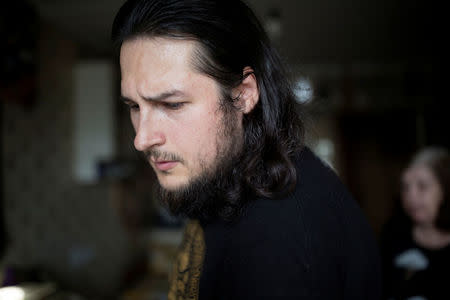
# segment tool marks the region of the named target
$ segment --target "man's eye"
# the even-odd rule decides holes
[[[174,110],[180,109],[183,105],[185,103],[181,102],[174,102],[176,103],[169,102],[165,102],[164,101],[163,106],[169,109]]]
[[[139,110],[139,105],[135,104],[137,103],[129,102],[125,102],[125,105],[131,110]]]

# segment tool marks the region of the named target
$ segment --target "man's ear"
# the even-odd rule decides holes
[[[259,100],[259,89],[257,83],[256,77],[252,68],[250,67],[245,67],[243,70],[243,78],[244,78],[240,84],[236,89],[239,98],[238,102],[241,109],[242,113],[247,114],[251,112]]]

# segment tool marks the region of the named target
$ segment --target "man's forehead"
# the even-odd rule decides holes
[[[129,75],[152,75],[164,78],[166,74],[175,73],[181,75],[185,73],[199,73],[193,62],[196,55],[197,42],[189,40],[184,40],[164,38],[140,38],[127,41],[122,45],[120,53],[120,65],[122,77]],[[170,74],[173,76],[176,74]]]
[[[186,63],[189,53],[190,48],[189,44],[182,44],[171,41],[163,41],[160,39],[136,39],[126,42],[122,45],[120,58],[121,76],[121,81],[122,90],[132,88],[135,84],[137,88],[148,88],[157,89],[154,93],[162,93],[176,89],[180,89],[179,85],[184,81],[189,74],[190,68]]]
[[[191,40],[160,37],[138,37],[125,41],[122,45],[120,51],[120,60],[121,64],[126,63],[130,60],[138,62],[164,62],[164,65],[171,65],[176,64],[190,66],[190,64],[199,46],[198,42]]]
[[[123,44],[121,50],[121,88],[123,98],[133,99],[137,97],[145,99],[158,99],[169,95],[172,97],[187,98],[197,94],[202,91],[207,81],[214,84],[217,92],[217,83],[214,79],[199,71],[192,64],[194,52],[198,43],[191,40],[186,40],[166,38],[142,38],[128,41]]]

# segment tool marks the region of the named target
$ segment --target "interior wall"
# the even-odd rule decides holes
[[[126,267],[133,253],[133,245],[121,225],[118,215],[111,202],[112,184],[107,182],[86,186],[79,185],[72,179],[73,137],[73,68],[77,58],[77,45],[49,24],[42,24],[39,37],[38,82],[38,96],[33,106],[26,106],[16,103],[4,102],[2,114],[2,164],[4,168],[4,206],[6,229],[9,239],[4,264],[37,270],[43,277],[52,279],[61,284],[80,291],[107,294],[111,293],[119,287]]]

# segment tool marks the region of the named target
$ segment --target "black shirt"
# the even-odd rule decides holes
[[[296,156],[297,182],[295,190],[288,196],[278,199],[254,198],[246,208],[238,221],[231,224],[220,221],[199,224],[191,223],[187,232],[201,234],[205,239],[186,239],[183,243],[183,255],[179,256],[178,265],[170,294],[170,299],[221,299],[240,300],[266,299],[369,300],[379,300],[381,296],[381,271],[378,250],[373,234],[359,207],[341,183],[335,173],[311,152],[307,147]],[[202,267],[197,264],[199,256],[188,253],[197,253],[204,249]],[[197,288],[191,278],[199,276],[199,284]]]
[[[412,229],[411,224],[392,221],[384,228],[382,243],[382,251],[385,293],[384,299],[393,299],[397,300],[415,297],[422,297],[420,299],[432,300],[437,299],[450,299],[450,289],[448,276],[450,273],[450,245],[439,249],[428,249],[421,246],[414,241],[412,234]]]

